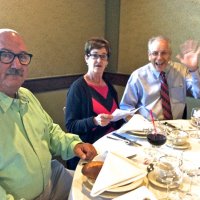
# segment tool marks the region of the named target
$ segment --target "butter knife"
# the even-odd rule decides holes
[[[167,122],[166,122],[162,123],[162,124],[171,128],[179,130],[180,128],[177,127]]]
[[[138,145],[139,146],[143,146],[135,141],[129,139],[121,135],[116,133],[113,133],[111,134],[119,138],[127,141],[131,143],[132,144]]]

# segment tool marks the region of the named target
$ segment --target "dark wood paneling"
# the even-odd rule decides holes
[[[29,79],[24,82],[23,87],[27,88],[33,92],[34,93],[39,93],[43,92],[54,91],[58,90],[65,89],[69,88],[72,83],[78,78],[84,74],[77,74],[75,75],[70,75],[62,76],[50,77],[31,79]],[[114,85],[125,86],[129,77],[129,75],[125,74],[113,73],[105,72],[104,76]]]
[[[23,87],[27,88],[33,92],[34,93],[36,93],[45,92],[58,90],[65,89],[69,88],[72,83],[79,77],[83,75],[81,74],[78,74],[74,75],[61,76],[51,77],[39,78],[33,79],[29,79],[24,82]]]
[[[122,86],[126,86],[127,80],[128,82],[129,75],[127,74],[113,73],[107,72],[103,75],[114,85]]]

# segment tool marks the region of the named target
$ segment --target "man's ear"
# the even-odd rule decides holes
[[[150,58],[151,55],[149,51],[148,52],[148,60],[151,61],[151,56]]]

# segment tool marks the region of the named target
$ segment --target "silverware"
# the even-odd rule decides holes
[[[174,130],[178,130],[186,132],[191,132],[189,131],[193,132],[200,131],[195,129],[194,129],[190,127],[188,127],[189,129],[184,129],[177,127],[172,124],[168,122],[163,122],[165,123],[161,123],[161,124],[171,128]],[[190,129],[190,128],[191,128],[192,129]]]
[[[136,154],[134,154],[129,156],[126,158],[130,159],[134,158],[138,155]]]
[[[109,136],[107,136],[107,138],[118,141],[122,141],[129,145],[131,143],[129,141],[121,139],[119,139]]]
[[[116,133],[113,133],[111,134],[125,141],[127,141],[127,144],[132,145],[143,146],[135,141],[129,139],[121,135]]]
[[[173,125],[168,122],[166,122],[162,123],[162,124],[171,128],[179,130],[180,128],[177,127]]]

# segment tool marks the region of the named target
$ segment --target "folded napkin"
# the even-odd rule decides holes
[[[94,197],[97,196],[107,190],[109,190],[126,184],[131,183],[137,180],[141,179],[145,177],[147,173],[146,171],[141,169],[134,164],[134,162],[129,159],[126,158],[112,152],[108,152],[105,159],[104,164],[95,182],[91,191],[90,195]]]
[[[133,115],[131,119],[118,130],[117,132],[122,133],[120,132],[131,131],[143,131],[145,129],[153,128],[153,126],[151,122],[150,122],[141,115],[140,114],[137,114]]]
[[[132,191],[120,196],[113,199],[114,200],[125,200],[129,199],[140,200],[144,200],[146,198],[150,200],[156,200],[156,198],[154,194],[145,186],[141,186],[143,187],[140,187]]]

